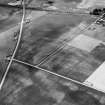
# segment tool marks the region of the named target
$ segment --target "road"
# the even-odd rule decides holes
[[[14,33],[15,33],[19,30],[20,26],[20,23],[16,23],[14,26],[14,22],[12,26],[12,23],[8,30],[5,31],[0,33],[0,58],[2,58],[8,53],[8,49],[9,49],[9,53],[11,48],[11,52],[14,48],[16,43],[16,41],[14,41]],[[44,12],[40,12],[36,11],[38,12],[31,12],[31,14],[30,15],[26,17],[26,19],[30,19],[30,21],[37,19],[42,16],[46,15],[47,13],[43,11]],[[4,55],[1,55],[2,54]]]

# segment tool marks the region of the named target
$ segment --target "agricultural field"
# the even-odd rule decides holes
[[[101,17],[89,15],[87,12],[90,8],[94,8],[98,5],[103,7],[104,0],[69,0],[54,0],[54,7],[56,7],[55,11],[48,10],[49,8],[43,6],[41,7],[43,3],[46,3],[46,0],[26,0],[24,6],[34,8],[36,7],[41,9],[36,11],[29,10],[25,9],[25,18],[23,24],[21,23],[22,19],[23,14],[22,9],[17,9],[4,7],[0,7],[0,40],[0,105],[105,105],[105,84],[104,80],[105,54],[105,24],[101,25],[97,22]],[[10,2],[17,2],[12,0],[1,0],[0,3],[8,4]],[[39,10],[44,8],[44,12]],[[101,18],[104,18],[104,14]],[[16,54],[14,52],[16,48]],[[21,24],[24,26],[22,28]]]
[[[3,87],[3,89],[1,92],[0,99],[0,103],[3,105],[24,105],[36,105],[34,104],[43,105],[91,105],[89,104],[98,105],[104,105],[105,103],[105,95],[102,93],[97,91],[90,88],[85,87],[71,81],[66,80],[57,76],[55,76],[53,75],[40,70],[41,69],[35,68],[18,63],[13,63],[7,76],[7,78]]]

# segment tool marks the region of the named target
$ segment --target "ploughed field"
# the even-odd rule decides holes
[[[82,35],[80,35],[86,32],[82,31],[87,27],[93,22],[95,21],[95,18],[83,15],[66,15],[64,14],[60,15],[52,14],[48,14],[46,15],[41,17],[35,20],[34,20],[29,24],[24,27],[23,33],[20,45],[15,58],[16,59],[35,65],[48,70],[62,75],[68,77],[82,82],[92,73],[99,67],[102,62],[103,61],[99,59],[95,56],[94,52],[95,48],[96,47],[100,45],[100,42],[88,36]],[[89,42],[93,46],[91,49],[90,46],[87,46]],[[83,46],[79,45],[80,43],[79,44],[80,41]],[[88,40],[87,39],[86,41],[87,37],[89,37]],[[90,31],[89,29],[86,31]],[[77,44],[77,45],[74,44],[78,43]],[[86,48],[86,49],[83,48],[87,47]],[[95,53],[97,50],[96,48],[96,50]]]
[[[91,105],[89,104],[98,105],[104,105],[105,103],[105,95],[102,93],[91,89],[77,84],[67,80],[61,78],[57,76],[52,75],[40,70],[41,69],[31,67],[20,63],[16,63],[14,62],[11,67],[6,79],[5,83],[1,92],[0,93],[0,103],[3,105],[24,105],[36,105],[34,104],[43,105],[65,105]]]
[[[14,59],[33,65],[34,67],[14,61],[13,61],[8,73],[2,89],[0,92],[0,104],[3,105],[105,105],[105,94],[101,92],[95,90],[73,82],[48,73],[41,70],[46,70],[66,77],[80,82],[84,82],[105,60],[105,37],[104,33],[105,27],[100,26],[96,24],[90,25],[97,19],[87,15],[78,15],[51,13],[46,13],[46,14],[36,19],[35,15],[34,13],[32,21],[27,24],[24,24],[22,36],[20,44],[18,50]],[[11,29],[14,25],[20,22],[21,17],[18,13],[10,16],[11,10],[5,10],[6,14],[3,15],[8,17],[3,18],[1,22],[0,28],[2,33],[1,32],[0,57],[0,82],[2,78],[7,66],[9,60],[7,61],[2,59],[9,55],[12,55],[17,39],[14,39],[14,33],[19,32],[19,27]],[[58,2],[61,0],[57,0],[55,5],[59,7],[63,8],[63,6],[75,6],[82,1],[79,0],[62,0],[62,2]],[[32,1],[30,5],[34,5],[35,1]],[[1,12],[1,14],[3,13],[5,12]],[[9,31],[6,29],[10,29]],[[87,26],[92,25],[89,27]]]

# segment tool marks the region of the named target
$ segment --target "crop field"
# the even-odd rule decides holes
[[[103,7],[104,0],[68,0],[54,0],[54,5],[57,9],[52,12],[45,4],[45,8],[43,4],[47,2],[46,0],[25,0],[25,7],[40,8],[45,11],[36,10],[38,11],[25,9],[25,14],[23,18],[23,14],[22,9],[2,7],[0,7],[0,105],[105,105],[105,84],[104,80],[105,54],[105,26],[97,24],[97,20],[99,20],[101,16],[93,16],[88,14],[90,8],[95,8],[97,5]],[[8,3],[13,2],[17,2],[12,0],[1,0],[0,4],[5,3],[8,7]],[[50,9],[52,9],[51,5]]]

